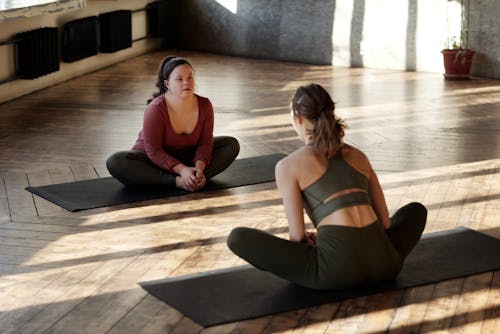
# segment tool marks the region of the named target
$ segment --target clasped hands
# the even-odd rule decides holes
[[[177,187],[179,187],[189,191],[197,191],[204,187],[206,183],[206,178],[203,171],[200,167],[192,167],[184,166],[181,170],[177,179],[176,177],[176,183]]]

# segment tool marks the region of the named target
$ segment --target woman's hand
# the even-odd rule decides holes
[[[206,183],[206,178],[201,168],[196,168],[195,166],[195,181],[197,189],[198,190],[204,187]]]
[[[306,231],[305,234],[305,238],[304,242],[308,244],[308,245],[315,246],[316,244],[317,236],[317,232],[310,232]]]
[[[206,179],[204,174],[202,168],[198,167],[178,166],[180,167],[176,168],[179,175],[176,179],[176,187],[184,189],[190,191],[195,191],[199,190],[204,187],[206,183]]]
[[[184,189],[190,191],[194,191],[198,190],[197,182],[196,171],[194,167],[190,167],[184,166],[180,168],[179,167],[177,171],[179,175],[176,179],[176,187]]]
[[[197,160],[195,163],[195,171],[196,183],[198,187],[198,189],[200,189],[204,187],[206,183],[206,178],[204,174],[204,170],[206,166],[205,162],[201,160]]]

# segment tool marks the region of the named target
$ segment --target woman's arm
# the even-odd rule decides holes
[[[208,99],[201,98],[199,101],[199,119],[203,122],[202,127],[195,154],[194,159],[195,165],[199,161],[204,162],[203,169],[210,163],[212,153],[213,145],[214,112],[213,107],[211,103]]]
[[[275,173],[277,186],[283,198],[284,207],[289,226],[289,237],[291,241],[300,242],[306,240],[306,235],[302,200],[301,193],[298,182],[289,164],[284,160],[280,160],[276,166]]]
[[[369,185],[369,194],[371,199],[372,205],[378,220],[382,223],[385,229],[388,229],[390,226],[390,221],[389,214],[383,191],[376,174],[370,166]]]
[[[143,133],[144,145],[147,156],[158,166],[168,171],[180,174],[179,172],[174,170],[174,167],[182,167],[180,161],[176,159],[165,151],[162,146],[166,123],[165,114],[160,111],[161,105],[151,103],[146,109],[144,113],[143,126]]]

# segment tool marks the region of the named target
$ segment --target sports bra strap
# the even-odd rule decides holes
[[[344,160],[340,149],[333,157],[329,159],[327,168],[324,174],[315,182],[302,190],[302,195],[305,208],[315,226],[325,217],[333,212],[343,208],[363,204],[370,204],[370,198],[368,194],[368,178],[357,170]],[[336,193],[351,189],[357,189],[342,195],[329,199]]]
[[[331,199],[323,203],[318,201],[314,207],[312,207],[310,201],[306,207],[306,211],[311,219],[315,227],[317,227],[318,223],[324,218],[330,214],[340,209],[353,206],[365,204],[370,204],[370,198],[367,192],[361,191],[356,191],[354,192],[348,193]]]

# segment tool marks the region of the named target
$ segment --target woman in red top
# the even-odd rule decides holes
[[[109,157],[106,164],[110,174],[124,184],[131,187],[176,187],[191,191],[197,191],[204,187],[207,180],[225,170],[234,160],[239,152],[239,143],[235,138],[226,136],[213,138],[214,115],[213,108],[209,99],[194,94],[195,85],[193,68],[185,58],[170,56],[163,59],[160,66],[156,85],[159,89],[148,102],[144,115],[143,127],[132,150],[118,152]]]

